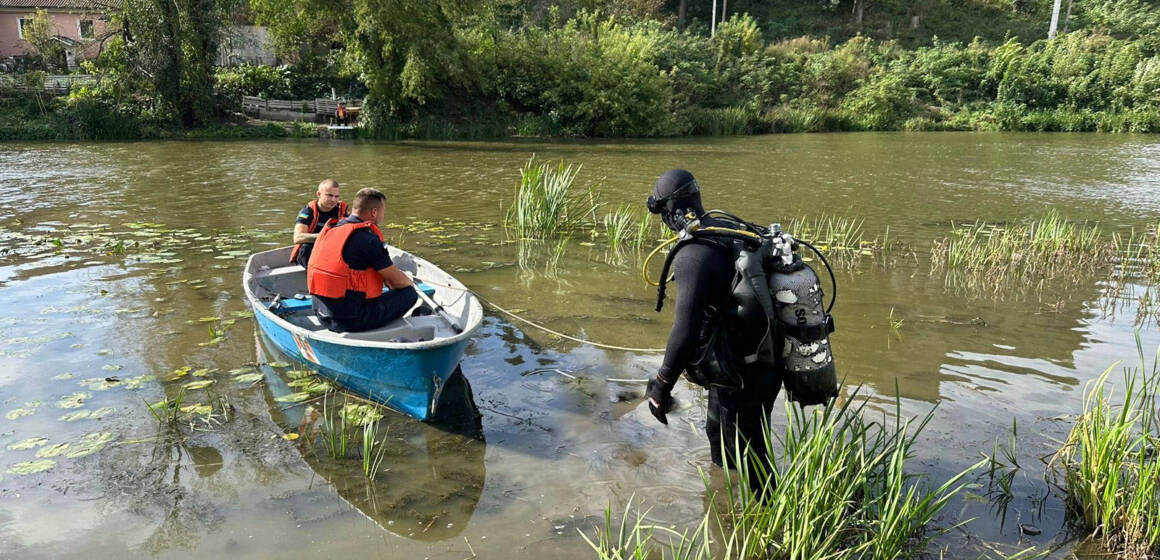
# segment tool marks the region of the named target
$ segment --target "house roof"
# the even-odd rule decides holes
[[[108,6],[106,2],[91,0],[0,0],[0,9],[52,9],[79,10],[97,12],[105,12]]]

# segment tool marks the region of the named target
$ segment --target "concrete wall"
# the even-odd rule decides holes
[[[56,30],[56,34],[73,39],[82,43],[76,50],[77,59],[93,58],[98,52],[99,46],[95,41],[80,38],[80,20],[92,20],[95,37],[101,37],[107,30],[107,23],[101,20],[100,14],[79,12],[50,11],[49,16]],[[30,53],[32,47],[19,36],[19,19],[23,18],[30,19],[35,15],[35,11],[10,11],[0,11],[0,58],[26,55]]]

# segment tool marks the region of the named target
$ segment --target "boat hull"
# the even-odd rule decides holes
[[[406,349],[340,345],[295,334],[270,318],[266,312],[255,305],[254,314],[262,333],[283,353],[316,369],[320,375],[359,395],[397,411],[421,420],[427,420],[435,414],[441,392],[447,381],[455,371],[466,349],[468,338],[432,348]]]

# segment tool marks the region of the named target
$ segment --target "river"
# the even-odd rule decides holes
[[[608,505],[621,512],[630,496],[658,524],[689,528],[703,516],[708,498],[698,468],[719,484],[703,434],[704,392],[682,381],[675,422],[660,426],[639,399],[642,385],[618,380],[647,378],[659,363],[659,355],[602,350],[555,339],[490,310],[461,365],[467,382],[444,395],[452,409],[442,421],[426,425],[388,414],[389,444],[383,471],[370,489],[350,468],[302,451],[306,445],[280,437],[298,427],[295,408],[277,400],[288,370],[264,344],[246,314],[239,277],[247,254],[289,243],[292,220],[324,176],[337,178],[347,201],[362,186],[388,193],[387,238],[439,265],[489,300],[551,328],[599,341],[636,347],[663,347],[672,312],[653,313],[654,291],[640,280],[639,255],[611,252],[598,239],[570,238],[553,264],[554,247],[521,246],[501,224],[523,164],[532,156],[582,164],[577,184],[594,188],[606,212],[626,203],[640,210],[656,176],[674,166],[693,170],[708,207],[726,209],[763,224],[822,214],[861,219],[867,238],[888,238],[896,249],[839,264],[834,355],[849,392],[860,385],[875,409],[893,409],[896,393],[907,416],[936,410],[910,466],[938,481],[971,465],[1018,426],[1020,465],[1011,499],[994,498],[984,477],[942,513],[941,526],[975,519],[933,541],[931,552],[975,559],[983,541],[1002,551],[1071,541],[1061,499],[1043,483],[1044,462],[1081,407],[1083,385],[1117,360],[1136,363],[1136,329],[1149,356],[1160,344],[1156,320],[1132,295],[1109,301],[1103,275],[1040,286],[957,287],[931,271],[931,243],[962,223],[1029,220],[1053,208],[1070,220],[1099,222],[1105,231],[1143,231],[1160,221],[1160,141],[1148,136],[933,133],[862,133],[639,141],[358,143],[341,141],[0,144],[0,556],[16,558],[108,557],[447,558],[588,558],[593,555],[577,529],[591,535]],[[175,439],[146,408],[196,377],[217,382],[184,398],[230,412],[196,419]],[[235,383],[225,372],[264,372],[257,383]],[[47,460],[41,472],[20,475],[15,466]],[[786,424],[780,398],[774,427]]]

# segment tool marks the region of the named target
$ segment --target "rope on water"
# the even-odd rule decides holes
[[[560,338],[582,344],[604,349],[643,353],[665,353],[665,348],[642,348],[626,347],[601,343],[589,340],[582,339],[565,334],[525,318],[496,304],[470,289],[441,284],[418,278],[419,281],[432,286],[467,292],[471,293],[483,303],[512,318],[544,332],[551,334]]]

